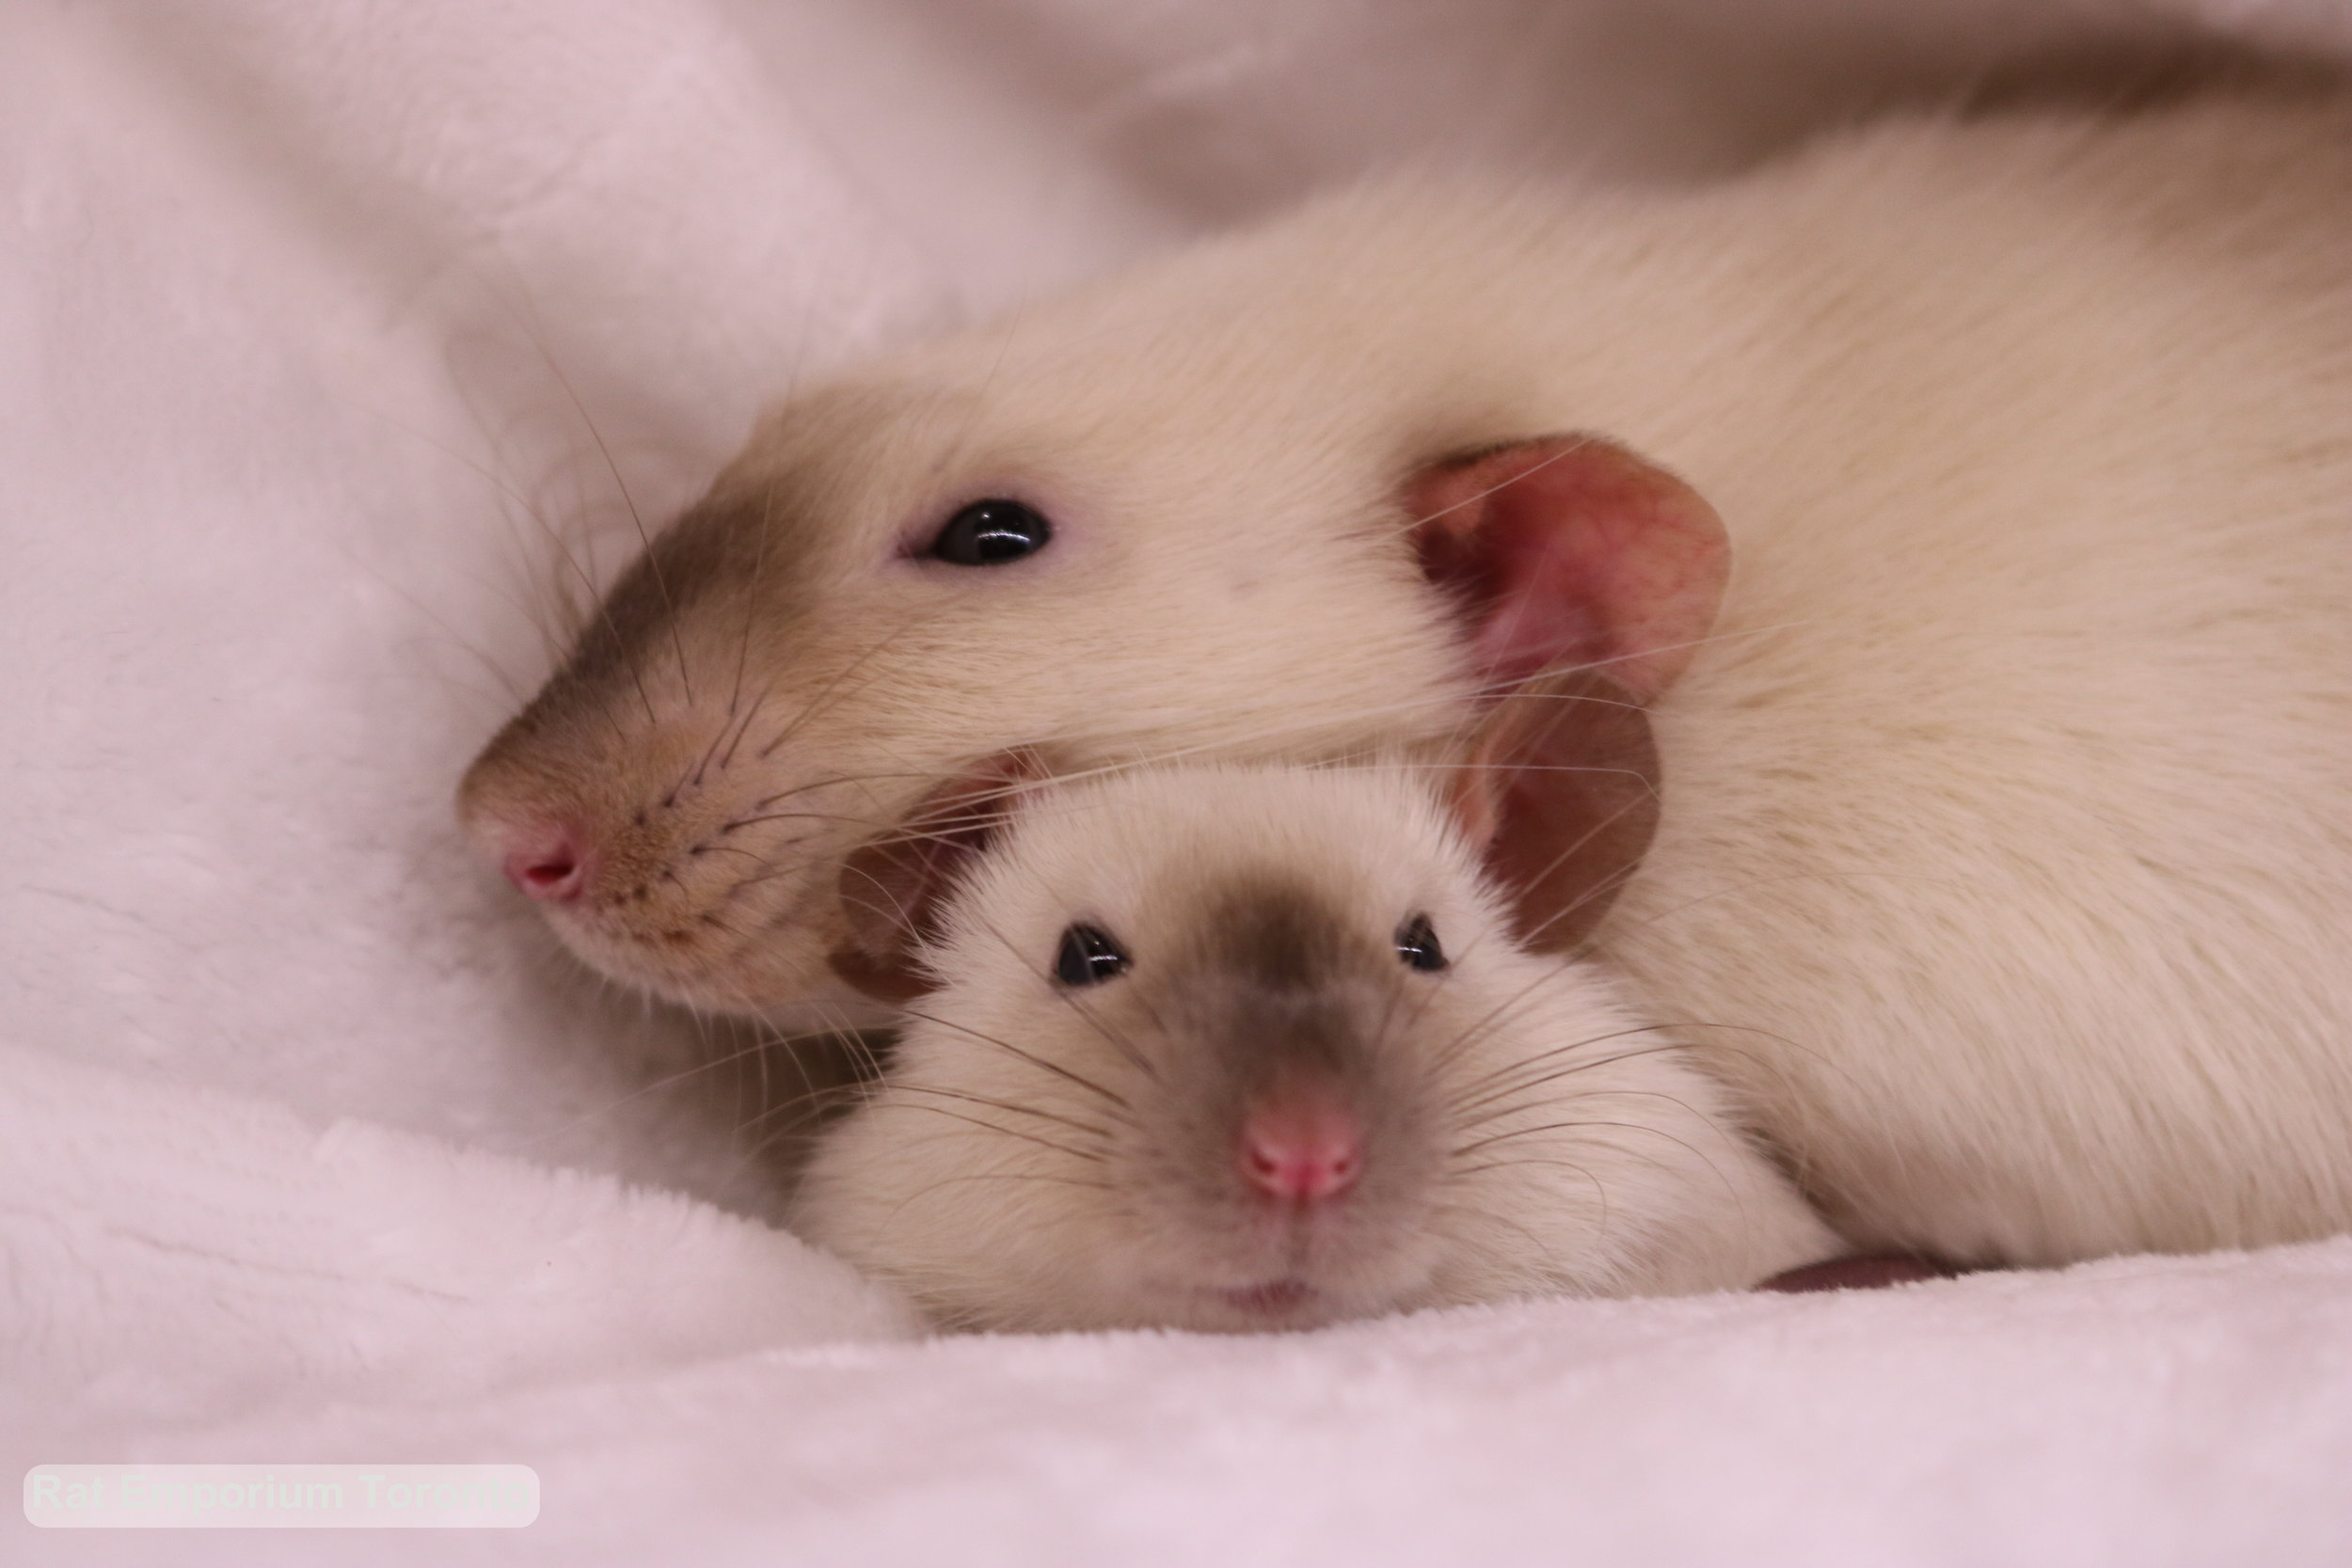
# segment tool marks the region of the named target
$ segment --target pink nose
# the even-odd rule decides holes
[[[542,903],[563,903],[578,898],[587,884],[590,859],[581,832],[568,824],[545,823],[507,828],[501,835],[504,850],[501,864],[505,875],[522,893]]]
[[[1351,1188],[1361,1173],[1363,1159],[1361,1129],[1353,1112],[1330,1095],[1293,1092],[1259,1104],[1245,1122],[1239,1144],[1239,1166],[1246,1180],[1263,1194],[1284,1202],[1313,1203],[1332,1198]]]

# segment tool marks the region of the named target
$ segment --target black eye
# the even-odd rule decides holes
[[[1097,927],[1082,924],[1070,926],[1063,934],[1055,967],[1056,979],[1066,986],[1076,987],[1102,983],[1121,974],[1128,968],[1129,958],[1109,935]]]
[[[991,566],[1021,560],[1043,548],[1052,537],[1052,526],[1042,515],[1022,502],[999,498],[976,501],[959,510],[945,525],[928,551],[932,558],[961,566]]]
[[[1449,962],[1441,948],[1430,918],[1425,914],[1416,914],[1400,927],[1394,939],[1399,958],[1417,971],[1433,972],[1446,968]]]

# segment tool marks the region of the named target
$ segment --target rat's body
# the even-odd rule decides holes
[[[1468,847],[1416,769],[1160,768],[1041,791],[962,880],[923,955],[930,978],[880,1086],[820,1141],[803,1181],[796,1229],[908,1289],[945,1323],[988,1328],[1303,1326],[1392,1309],[1533,1293],[1643,1294],[1742,1288],[1839,1251],[1838,1243],[1738,1129],[1729,1099],[1596,967],[1520,951]],[[1057,950],[1075,927],[1115,972],[1057,975]]]
[[[2138,119],[1892,125],[1713,191],[1669,197],[1375,189],[1190,254],[1000,327],[917,350],[788,405],[614,595],[571,665],[488,752],[467,784],[473,831],[600,968],[692,1003],[784,1014],[842,996],[841,861],[973,755],[1030,744],[1067,768],[1177,752],[1305,758],[1451,732],[1530,646],[1621,673],[1649,710],[1667,790],[1656,839],[1594,942],[1737,1089],[1831,1218],[1855,1243],[2006,1263],[2285,1241],[2352,1227],[2352,119],[2309,103],[2210,105]],[[1454,569],[1418,510],[1450,455],[1567,431],[1602,431],[1678,475],[1721,515],[1734,576],[1691,636],[1542,617],[1508,550]],[[924,555],[942,521],[978,497],[1015,497],[1053,518],[1051,547],[978,572]]]

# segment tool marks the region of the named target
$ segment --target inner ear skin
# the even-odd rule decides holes
[[[1528,439],[1460,454],[1427,465],[1408,479],[1403,493],[1422,573],[1460,607],[1482,673],[1502,684],[1573,666],[1605,666],[1615,683],[1642,701],[1652,700],[1679,674],[1715,619],[1729,574],[1729,542],[1720,518],[1706,499],[1668,470],[1598,436],[1575,434]]]
[[[925,978],[911,961],[911,954],[877,958],[853,942],[835,947],[827,956],[828,967],[841,979],[873,1001],[891,1006],[902,1006],[918,999],[930,990]]]
[[[1666,469],[1600,436],[1567,433],[1476,449],[1422,467],[1403,488],[1423,575],[1456,606],[1488,689],[1515,689],[1486,716],[1472,740],[1454,803],[1467,837],[1486,844],[1486,871],[1512,898],[1518,938],[1534,952],[1568,951],[1591,934],[1647,850],[1658,826],[1661,767],[1645,706],[1677,677],[1714,622],[1730,572],[1727,531],[1707,500]]]
[[[1647,710],[1607,676],[1583,671],[1534,683],[1507,699],[1489,724],[1502,732],[1472,757],[1485,775],[1472,785],[1487,791],[1494,826],[1485,860],[1487,875],[1508,895],[1514,912],[1514,935],[1530,951],[1559,954],[1579,946],[1596,928],[1646,853],[1659,827],[1662,773]]]
[[[966,808],[959,827],[936,814],[918,813],[904,831],[869,841],[844,860],[837,890],[851,939],[827,954],[833,973],[871,999],[897,1006],[922,995],[929,985],[914,956],[920,942],[935,933],[936,916],[947,887],[985,847],[1001,819],[974,816]]]
[[[873,838],[844,859],[836,887],[850,940],[827,955],[834,974],[872,999],[896,1006],[928,990],[929,980],[914,957],[920,942],[937,935],[938,921],[951,889],[1009,822],[1024,788],[1048,776],[1046,764],[1035,751],[1023,747],[986,758],[929,794],[900,827]]]

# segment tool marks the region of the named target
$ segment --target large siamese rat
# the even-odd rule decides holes
[[[1820,1212],[1856,1246],[1990,1264],[2284,1242],[2352,1224],[2352,120],[2328,95],[2219,99],[2131,116],[1911,119],[1844,135],[1722,187],[1666,195],[1383,183],[845,376],[771,411],[742,453],[610,593],[564,665],[474,764],[461,799],[471,837],[599,971],[684,1004],[811,1022],[860,995],[904,999],[856,907],[860,851],[904,839],[925,800],[979,759],[1023,747],[1062,773],[1167,759],[1299,760],[1437,745],[1530,678],[1574,673],[1591,733],[1555,771],[1525,775],[1500,802],[1486,869],[1511,894],[1564,878],[1528,950],[1600,957],[1738,1095]],[[1625,774],[1628,748],[1655,747],[1661,809],[1633,834],[1584,783]],[[1564,811],[1589,822],[1565,861],[1520,827]]]

